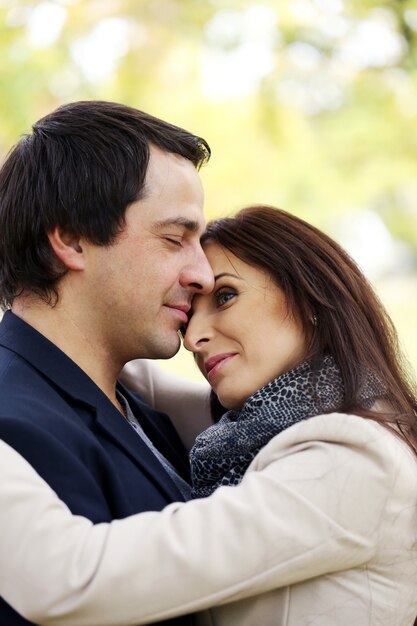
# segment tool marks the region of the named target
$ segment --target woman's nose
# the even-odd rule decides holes
[[[184,347],[191,352],[198,353],[207,343],[210,339],[210,329],[205,325],[199,314],[194,313],[188,323],[184,336]]]

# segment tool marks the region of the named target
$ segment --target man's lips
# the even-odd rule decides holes
[[[188,320],[188,313],[192,305],[188,304],[166,304],[165,306],[173,312],[176,313],[183,324],[187,324]]]
[[[234,352],[226,353],[216,355],[210,358],[204,362],[204,367],[206,375],[209,380],[213,379],[213,378],[225,363],[238,354]]]

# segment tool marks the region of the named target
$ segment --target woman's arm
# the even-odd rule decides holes
[[[188,451],[194,443],[196,436],[212,424],[209,402],[210,386],[205,380],[200,383],[191,381],[163,369],[151,360],[139,359],[128,363],[121,372],[120,379],[129,389],[140,394],[153,408],[168,414],[184,444]]]
[[[42,625],[67,626],[143,624],[229,602],[335,571],[356,567],[368,563],[384,536],[384,524],[396,527],[400,546],[407,545],[397,557],[417,560],[416,547],[413,543],[416,508],[417,480],[416,463],[403,444],[382,427],[356,416],[325,415],[300,423],[274,438],[258,455],[239,486],[220,488],[209,498],[170,505],[160,513],[148,512],[106,524],[93,525],[88,520],[73,515],[21,456],[2,442],[0,449],[0,594],[25,617]]]

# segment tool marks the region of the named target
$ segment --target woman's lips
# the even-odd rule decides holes
[[[212,357],[207,360],[204,364],[204,366],[207,378],[210,382],[217,374],[226,362],[230,361],[238,353],[224,353]]]

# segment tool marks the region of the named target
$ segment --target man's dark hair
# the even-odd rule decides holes
[[[0,305],[4,308],[10,307],[15,297],[26,291],[35,293],[48,302],[57,297],[56,283],[66,272],[65,267],[59,262],[48,240],[48,234],[58,226],[97,245],[110,245],[123,228],[126,209],[133,202],[142,198],[149,159],[150,144],[167,152],[177,154],[191,161],[197,169],[210,158],[210,149],[205,140],[175,126],[133,108],[120,104],[102,101],[81,101],[62,106],[32,125],[32,134],[24,135],[10,152],[0,172]]]

